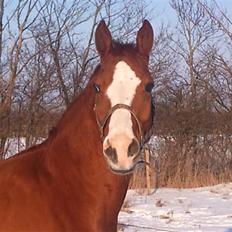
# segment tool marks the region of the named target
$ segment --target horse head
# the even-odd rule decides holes
[[[104,21],[101,21],[96,29],[95,38],[96,47],[100,57],[101,62],[97,73],[94,78],[93,86],[95,90],[95,104],[94,108],[102,142],[103,153],[111,170],[117,174],[126,174],[131,173],[140,161],[139,155],[142,147],[145,142],[149,137],[153,122],[152,98],[151,93],[154,84],[148,68],[149,56],[153,43],[153,31],[149,22],[145,20],[142,26],[137,33],[136,44],[123,44],[113,41],[111,34]]]

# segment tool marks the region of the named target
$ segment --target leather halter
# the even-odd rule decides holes
[[[125,109],[129,111],[130,113],[134,118],[137,124],[139,131],[140,136],[139,140],[140,148],[142,148],[144,144],[145,144],[152,134],[153,132],[153,124],[152,122],[152,126],[148,132],[144,135],[144,133],[141,122],[140,121],[131,107],[128,105],[120,103],[115,105],[111,108],[110,109],[105,116],[102,122],[100,121],[96,111],[96,102],[95,100],[94,110],[96,118],[97,123],[99,128],[101,139],[103,141],[105,136],[104,135],[104,129],[107,123],[107,122],[113,113],[118,109]]]

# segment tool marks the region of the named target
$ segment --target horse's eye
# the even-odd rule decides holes
[[[145,85],[145,91],[147,92],[151,92],[154,86],[154,83],[152,82]]]
[[[100,92],[100,86],[98,84],[94,83],[93,86],[97,94],[98,93]]]

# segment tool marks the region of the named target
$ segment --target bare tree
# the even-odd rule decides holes
[[[231,50],[232,44],[232,34],[231,32],[232,22],[229,16],[227,16],[226,11],[220,8],[220,7],[215,0],[211,0],[211,7],[205,1],[199,0],[198,2],[204,11],[207,16],[208,20],[217,27],[222,34],[216,48],[212,45],[209,53],[205,52],[206,56],[210,54],[213,55],[212,66],[214,66],[213,70],[215,70],[214,74],[212,77],[214,81],[214,85],[211,85],[211,90],[215,97],[215,100],[219,107],[221,107],[223,110],[230,111],[232,102],[231,92],[232,88],[231,84],[232,76],[232,69],[231,58],[232,54]],[[218,111],[220,109],[215,106]]]
[[[220,157],[224,154],[224,149],[218,150],[218,154],[213,157],[210,151],[209,143],[215,150],[219,148],[217,144],[218,141],[217,134],[213,136],[216,115],[213,106],[215,102],[215,95],[217,92],[217,100],[221,99],[223,103],[225,99],[222,92],[218,88],[224,81],[211,77],[218,76],[219,68],[215,68],[213,54],[209,55],[210,48],[217,47],[216,43],[218,38],[222,38],[218,28],[208,17],[201,5],[192,0],[171,0],[171,6],[176,12],[178,20],[177,31],[170,38],[171,40],[169,48],[175,55],[171,58],[172,64],[169,62],[171,68],[167,67],[167,71],[162,74],[166,75],[173,79],[172,81],[161,79],[161,89],[165,96],[157,103],[157,128],[160,136],[159,138],[165,140],[160,142],[164,147],[160,151],[161,156],[158,161],[162,167],[159,170],[165,170],[162,174],[163,182],[175,181],[177,185],[185,184],[198,178],[206,172],[212,173],[214,168],[212,164],[217,158],[221,161]],[[161,58],[158,67],[165,63],[165,58]]]
[[[9,59],[4,61],[8,68],[5,68],[4,81],[0,82],[5,89],[0,108],[2,112],[7,112],[3,120],[8,120],[8,123],[1,123],[2,127],[1,136],[5,133],[4,141],[9,136],[9,132],[12,128],[13,122],[9,123],[10,117],[12,106],[16,111],[20,111],[28,120],[23,122],[23,126],[19,126],[19,128],[27,128],[27,132],[23,129],[23,134],[27,139],[27,147],[33,143],[34,130],[38,117],[43,107],[43,112],[53,109],[54,116],[69,105],[72,100],[86,85],[98,59],[95,50],[93,40],[95,27],[101,19],[105,19],[112,27],[115,27],[114,34],[121,34],[123,31],[124,42],[132,35],[146,14],[146,8],[141,1],[131,0],[125,1],[107,0],[79,1],[68,1],[64,0],[60,1],[52,0],[45,2],[41,0],[25,0],[20,1],[9,17],[5,27],[6,32],[13,45],[6,52]],[[12,26],[12,22],[16,22],[18,34]],[[136,9],[137,15],[136,19],[132,20],[133,12]],[[45,73],[38,71],[39,69],[48,71]],[[26,105],[30,110],[26,113],[25,109]],[[133,5],[133,9],[128,6]],[[46,108],[45,103],[49,104]],[[11,124],[11,128],[7,126]]]
[[[231,41],[232,41],[232,34],[231,29],[230,29],[232,25],[232,21],[228,15],[226,14],[225,10],[222,10],[221,8],[215,0],[211,0],[212,4],[211,8],[205,1],[201,0],[197,0],[198,3],[202,8],[205,12],[210,18],[219,28],[221,30],[226,34]]]
[[[3,84],[2,61],[2,48],[3,26],[3,22],[4,6],[4,0],[1,0],[0,3],[0,104],[2,104],[3,98]],[[3,153],[6,140],[6,138],[2,138],[1,140],[0,138],[0,159],[2,159],[2,155]],[[1,111],[0,112],[0,121],[3,117]],[[0,125],[0,127],[0,132],[2,129]]]
[[[34,14],[36,7],[40,0],[25,0],[23,1],[18,1],[18,2],[12,14],[8,19],[5,27],[4,25],[4,32],[8,27],[8,40],[11,41],[11,45],[8,49],[7,59],[8,68],[3,73],[3,69],[0,81],[0,86],[2,90],[0,110],[1,127],[0,129],[1,139],[1,143],[0,154],[2,157],[6,139],[7,129],[7,121],[11,110],[12,98],[16,82],[17,76],[22,69],[19,65],[19,61],[22,48],[24,42],[26,38],[24,36],[29,28],[34,22],[37,18],[39,14]],[[17,33],[13,32],[11,27],[11,23],[16,23],[17,27]]]
[[[215,36],[217,29],[208,19],[204,11],[200,5],[196,1],[192,0],[188,1],[184,0],[172,0],[171,3],[172,8],[176,11],[178,18],[179,24],[179,28],[178,30],[179,34],[182,38],[178,37],[178,40],[175,41],[177,46],[179,55],[183,58],[183,60],[187,66],[188,76],[190,81],[191,99],[194,106],[196,104],[197,86],[197,81],[199,72],[195,72],[197,71],[199,56],[199,52],[203,45]]]

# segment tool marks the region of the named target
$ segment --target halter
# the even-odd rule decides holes
[[[97,104],[95,99],[94,110],[96,119],[99,129],[102,142],[103,141],[105,136],[104,135],[104,129],[107,123],[107,122],[114,112],[115,111],[118,109],[125,109],[129,111],[130,113],[134,118],[137,124],[139,131],[140,138],[139,140],[140,148],[142,148],[144,144],[145,144],[152,134],[153,132],[153,123],[152,121],[152,126],[146,134],[144,136],[144,131],[142,125],[140,121],[136,115],[133,109],[128,105],[120,103],[115,105],[112,107],[110,109],[105,116],[102,122],[100,121],[96,111]]]

